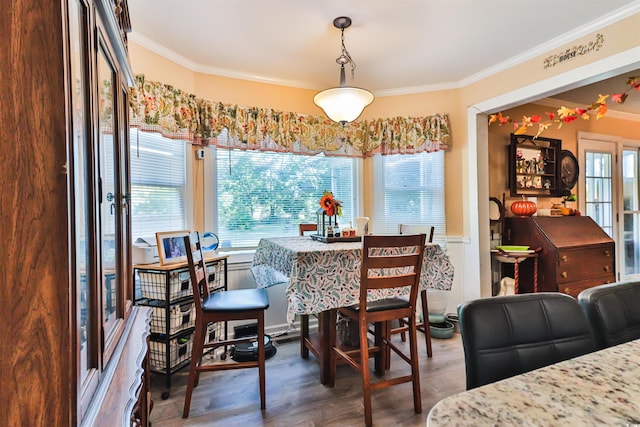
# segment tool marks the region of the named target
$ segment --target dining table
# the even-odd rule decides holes
[[[287,308],[287,323],[293,324],[297,315],[318,315],[318,333],[306,340],[310,349],[319,360],[321,382],[326,385],[329,381],[329,357],[332,352],[329,336],[331,328],[335,328],[335,309],[359,303],[360,268],[362,241],[351,242],[343,241],[327,243],[315,240],[308,236],[265,238],[261,239],[255,253],[251,269],[258,287],[268,287],[279,284],[286,284]],[[450,290],[453,283],[454,269],[445,250],[438,243],[429,243],[425,245],[423,263],[420,279],[420,289]],[[378,290],[369,296],[373,300],[408,294],[408,291],[387,290]]]
[[[486,425],[571,426],[640,426],[640,340],[636,340],[594,352],[476,388],[448,397],[438,402],[428,413],[427,427],[482,426]]]

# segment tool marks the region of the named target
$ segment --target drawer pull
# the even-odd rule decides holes
[[[568,273],[565,271],[561,273],[561,277],[565,279],[568,277]]]
[[[607,272],[609,272],[611,270],[610,265],[609,267],[608,265],[604,267],[604,271]]]
[[[611,256],[611,252],[609,250],[605,250],[604,253],[605,256],[609,257]]]
[[[561,261],[566,262],[568,262],[568,256],[564,255],[562,256],[561,257]]]

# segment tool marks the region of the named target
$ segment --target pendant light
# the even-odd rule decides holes
[[[341,30],[341,55],[335,60],[340,66],[340,83],[339,87],[330,88],[316,94],[314,98],[314,103],[323,109],[325,113],[330,119],[343,125],[357,119],[365,108],[373,101],[374,97],[372,93],[364,89],[347,86],[345,76],[345,64],[351,64],[351,69],[352,79],[354,76],[355,64],[345,47],[344,40],[344,29],[349,27],[353,21],[348,17],[339,17],[333,20],[333,26]]]

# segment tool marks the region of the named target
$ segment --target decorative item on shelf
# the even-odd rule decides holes
[[[570,194],[565,196],[562,202],[561,212],[563,216],[571,216],[580,215],[580,212],[572,207],[572,203],[577,201],[577,196],[574,194]]]
[[[350,63],[352,79],[354,76],[355,64],[345,47],[344,40],[344,30],[351,26],[352,20],[348,17],[339,17],[333,20],[333,26],[341,30],[341,55],[335,60],[340,66],[340,83],[339,87],[330,88],[316,94],[314,98],[314,103],[323,109],[326,114],[330,119],[343,125],[357,119],[360,115],[365,107],[369,105],[373,101],[374,97],[369,91],[360,88],[347,86],[345,76],[345,65]]]
[[[527,217],[531,216],[536,212],[537,208],[536,204],[533,201],[526,200],[523,195],[523,199],[516,201],[511,204],[511,210],[514,215],[521,217]]]

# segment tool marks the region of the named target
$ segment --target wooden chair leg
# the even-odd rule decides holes
[[[380,375],[383,375],[388,368],[388,355],[390,351],[389,347],[385,343],[383,337],[387,337],[390,335],[389,330],[390,332],[389,322],[377,322],[374,326],[374,346],[380,348],[380,351],[376,354],[374,366],[375,372]]]
[[[372,425],[371,393],[371,384],[369,364],[368,338],[367,335],[368,331],[366,322],[360,322],[359,329],[360,327],[360,365],[362,377],[363,400],[364,406],[365,425],[368,427]]]
[[[421,413],[422,410],[420,385],[419,374],[417,340],[417,330],[415,314],[410,319],[411,323],[409,326],[409,333],[411,361],[412,382],[413,386],[414,407],[415,413]]]
[[[190,406],[193,389],[197,386],[199,375],[198,367],[200,365],[203,352],[203,348],[205,336],[202,329],[206,329],[207,325],[196,319],[196,325],[194,333],[191,359],[188,379],[183,412],[183,418],[188,418],[190,409]]]
[[[301,358],[308,359],[309,355],[309,350],[305,344],[305,340],[309,338],[309,315],[303,314],[300,317],[300,350]]]
[[[257,316],[258,326],[258,359],[259,367],[258,365],[259,374],[260,392],[261,410],[266,410],[266,391],[265,368],[265,352],[264,329],[264,312],[262,312]]]
[[[384,359],[384,364],[385,370],[390,370],[391,349],[387,344],[383,350],[385,355]],[[385,332],[385,336],[387,340],[391,340],[391,322],[387,322],[387,329]]]
[[[330,387],[335,387],[337,360],[337,356],[334,350],[337,341],[336,334],[335,321],[329,321],[329,329],[327,333],[328,346],[329,352],[324,356],[329,358],[328,362],[328,367],[327,380],[326,385]],[[335,319],[337,315],[335,308],[328,313],[329,319]]]
[[[428,310],[427,291],[422,289],[421,294],[421,299],[423,319],[423,324],[427,351],[427,355],[430,359],[432,356],[432,344],[428,314]]]

